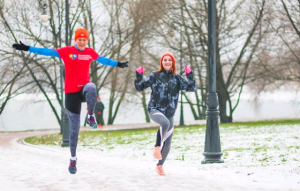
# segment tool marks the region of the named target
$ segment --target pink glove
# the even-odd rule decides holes
[[[138,67],[136,70],[137,73],[139,74],[143,74],[144,72],[144,68],[142,67]]]
[[[186,74],[190,74],[192,71],[190,67],[188,66],[185,67],[185,72]]]

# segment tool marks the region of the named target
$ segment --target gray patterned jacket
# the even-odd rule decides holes
[[[181,76],[172,72],[166,71],[164,69],[162,73],[153,72],[143,80],[143,74],[136,73],[135,86],[136,90],[142,91],[150,86],[152,90],[150,100],[148,104],[148,112],[150,112],[154,109],[158,110],[164,114],[165,116],[170,117],[174,116],[177,107],[179,95],[179,91],[182,90],[193,92],[197,90],[196,82],[193,78],[193,72],[187,75],[187,81]]]

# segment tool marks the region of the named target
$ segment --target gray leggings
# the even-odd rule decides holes
[[[174,120],[173,117],[166,117],[164,114],[157,110],[152,110],[149,114],[149,116],[152,120],[160,125],[157,136],[156,146],[161,146],[162,148],[161,155],[162,153],[162,160],[159,160],[158,164],[156,165],[163,165],[169,153],[171,148],[171,144],[173,133],[174,128],[173,121]]]
[[[78,137],[80,126],[80,119],[81,103],[86,101],[88,106],[89,114],[93,114],[96,102],[96,96],[97,96],[95,84],[91,83],[87,83],[83,88],[82,92],[73,93],[68,95],[68,99],[66,99],[66,107],[69,119],[70,125],[70,129],[69,140],[71,156],[74,157],[76,156],[76,151],[77,147]]]

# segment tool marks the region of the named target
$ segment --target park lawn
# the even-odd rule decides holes
[[[238,165],[246,166],[248,167],[277,165],[281,165],[286,163],[299,164],[300,160],[299,142],[300,140],[300,120],[280,120],[264,121],[246,122],[219,124],[220,128],[220,136],[223,155],[222,160],[231,162],[226,164],[228,167]],[[87,149],[97,152],[101,152],[110,157],[121,157],[127,159],[153,160],[152,151],[155,141],[157,129],[141,129],[137,130],[103,131],[80,131],[78,146],[78,153],[82,149]],[[172,149],[167,160],[181,161],[198,162],[204,159],[203,153],[204,151],[205,129],[205,125],[198,126],[176,127],[175,128],[172,144]],[[38,136],[25,138],[26,143],[38,145],[47,145],[53,147],[60,147],[61,143],[61,134],[53,134],[51,135]]]

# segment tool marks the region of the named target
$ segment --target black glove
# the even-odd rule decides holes
[[[136,80],[138,81],[142,81],[143,79],[143,73],[141,74],[137,73],[139,72],[134,72],[136,73]]]
[[[28,51],[30,47],[31,46],[28,46],[24,44],[20,41],[20,44],[13,44],[12,47],[17,50]]]
[[[128,62],[118,62],[117,67],[123,68],[128,67]]]

